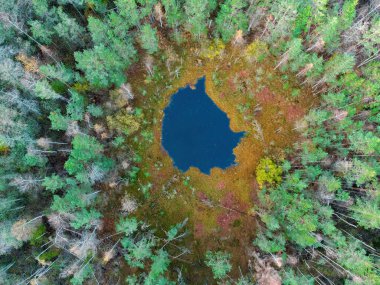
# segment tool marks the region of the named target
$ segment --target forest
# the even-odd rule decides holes
[[[11,0],[0,0],[0,285],[100,284],[117,285],[221,284],[227,285],[379,285],[380,278],[380,0]],[[198,79],[204,77],[207,95],[228,118],[232,132],[244,134],[233,151],[236,163],[225,169],[215,167],[205,174],[195,167],[180,171],[162,145],[164,111],[176,91],[187,86],[193,89]]]

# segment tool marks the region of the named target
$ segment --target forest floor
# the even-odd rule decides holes
[[[225,47],[218,43],[205,47],[179,47],[177,52],[168,45],[165,58],[153,59],[157,70],[150,76],[146,66],[152,59],[141,61],[131,68],[127,76],[135,96],[133,106],[142,110],[143,116],[138,138],[128,142],[133,145],[133,151],[142,159],[138,164],[140,171],[135,186],[126,186],[125,191],[139,197],[140,205],[136,215],[157,230],[157,235],[161,235],[172,226],[188,218],[187,228],[190,232],[184,240],[174,242],[178,246],[184,246],[191,252],[178,257],[179,266],[187,277],[193,276],[192,284],[206,283],[210,273],[202,262],[206,251],[223,249],[232,254],[231,264],[248,265],[249,252],[257,225],[254,208],[257,201],[258,186],[255,177],[255,170],[261,158],[270,157],[279,164],[286,156],[286,152],[301,136],[295,129],[295,123],[303,117],[309,108],[317,103],[317,98],[312,95],[311,90],[297,85],[294,76],[274,69],[275,61],[269,55],[255,49],[260,48],[260,42],[245,49],[238,47]],[[237,164],[224,170],[214,167],[209,175],[203,174],[196,168],[191,168],[183,174],[173,166],[173,161],[161,145],[162,123],[165,107],[169,104],[171,96],[180,88],[195,83],[201,76],[206,76],[206,92],[221,110],[225,112],[230,120],[230,127],[234,132],[247,132],[234,151]],[[239,276],[239,269],[245,272],[247,268],[238,268],[234,266],[230,276]],[[114,211],[119,210],[119,205],[113,205]]]

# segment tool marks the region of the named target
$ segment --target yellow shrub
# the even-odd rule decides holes
[[[88,82],[83,82],[85,83],[76,83],[73,85],[73,89],[80,93],[83,93],[89,90],[90,88],[90,86]]]
[[[209,59],[213,59],[218,56],[220,56],[223,52],[225,48],[225,45],[221,40],[217,39],[215,40],[214,40],[204,53],[203,55],[204,57]]]
[[[28,72],[38,73],[39,71],[39,66],[37,61],[36,58],[32,57],[29,57],[22,53],[21,53],[16,56],[16,59],[23,64],[25,70]]]
[[[249,60],[254,61],[258,61],[259,59],[267,54],[268,54],[268,48],[266,44],[266,43],[263,42],[258,40],[256,40],[247,46],[246,51],[246,55]]]
[[[127,112],[127,111],[124,110],[119,112],[116,115],[112,116],[107,116],[106,118],[109,129],[113,130],[119,133],[123,133],[124,134],[129,135],[135,132],[139,129],[140,125],[135,116]]]
[[[9,149],[9,147],[0,143],[0,155],[4,155],[8,153]]]
[[[256,179],[258,183],[260,188],[262,188],[264,184],[267,184],[273,186],[281,182],[282,178],[282,169],[281,167],[276,165],[270,158],[262,158],[259,163],[259,164],[256,169]]]

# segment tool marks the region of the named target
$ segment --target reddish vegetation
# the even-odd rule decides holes
[[[347,117],[348,113],[347,111],[343,110],[344,111],[338,110],[334,110],[334,119],[338,121],[340,121]]]
[[[285,111],[284,112],[286,119],[289,122],[293,122],[300,119],[304,116],[304,108],[301,107],[296,105],[291,104],[293,105],[286,104],[286,106],[284,106]]]
[[[221,205],[225,208],[222,209],[224,209],[222,214],[218,215],[217,220],[218,225],[222,228],[223,232],[227,232],[230,228],[232,226],[233,222],[240,218],[242,214],[240,213],[246,211],[247,207],[246,205],[238,201],[233,194],[234,193],[229,192],[221,201]]]
[[[205,193],[203,192],[197,192],[198,199],[202,202],[206,202],[210,200],[209,199]]]
[[[230,228],[233,222],[239,218],[240,214],[234,211],[226,210],[228,211],[223,213],[217,217],[217,222],[218,224],[221,228],[224,233],[226,233]]]
[[[230,193],[227,193],[225,197],[221,200],[221,205],[228,208],[233,208],[237,206],[240,206],[233,193],[229,192]],[[238,207],[237,209],[239,209]]]
[[[252,182],[252,188],[254,192],[255,190],[255,192],[259,190],[259,186],[255,178]]]
[[[159,140],[161,136],[161,135],[160,131],[157,129],[155,129],[154,132],[154,136],[156,140]]]
[[[285,98],[281,96],[277,96],[266,87],[264,87],[264,89],[255,96],[260,104],[276,104],[281,110],[285,117],[288,122],[293,122],[303,117],[305,113],[305,108],[299,105],[286,101],[286,98]]]
[[[194,226],[194,234],[195,238],[201,238],[203,236],[204,232],[204,225],[201,223],[196,223]]]
[[[240,71],[239,76],[241,78],[249,78],[250,76],[249,72],[245,70],[241,70],[243,71]]]
[[[237,88],[234,82],[234,79],[230,77],[228,80],[228,84],[230,88],[233,92],[236,92],[237,90]]]
[[[218,190],[222,190],[225,189],[226,185],[225,182],[221,181],[219,183],[218,181],[217,188]]]
[[[273,103],[274,98],[275,100],[275,95],[268,89],[270,88],[264,87],[262,91],[257,94],[256,93],[256,97],[259,102],[259,103],[264,104]]]

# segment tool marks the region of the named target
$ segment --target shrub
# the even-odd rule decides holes
[[[282,169],[281,167],[276,165],[270,158],[264,158],[260,160],[259,164],[256,169],[256,179],[258,183],[260,188],[261,188],[266,184],[273,186],[274,185],[278,184],[282,179],[281,177],[282,173]]]
[[[229,272],[230,272],[232,267],[230,263],[230,260],[231,256],[229,253],[220,251],[214,252],[208,251],[206,254],[206,262],[205,260],[206,265],[210,267],[212,270],[215,279],[222,279],[226,277]]]

